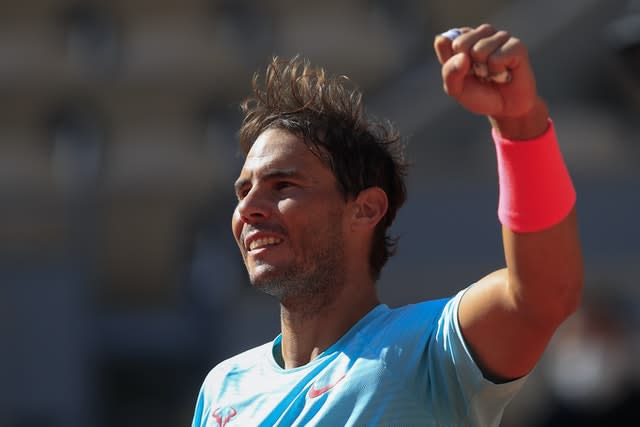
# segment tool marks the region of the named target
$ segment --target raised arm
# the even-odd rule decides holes
[[[583,268],[575,208],[575,193],[555,139],[554,128],[545,103],[537,94],[535,79],[525,45],[508,33],[485,24],[475,28],[461,28],[458,36],[436,36],[434,47],[442,68],[444,90],[468,110],[489,117],[496,146],[500,183],[500,198],[499,215],[501,220],[506,267],[483,278],[467,291],[461,300],[458,316],[463,335],[485,376],[496,381],[508,380],[525,375],[535,366],[556,329],[578,307],[583,281]]]

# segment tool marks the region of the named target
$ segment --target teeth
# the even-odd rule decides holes
[[[260,238],[255,240],[250,243],[249,250],[253,250],[258,248],[260,247],[277,244],[281,242],[281,239],[280,239],[273,237],[267,237],[265,238]]]

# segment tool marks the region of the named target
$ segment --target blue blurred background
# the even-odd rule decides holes
[[[575,180],[586,266],[586,289],[583,307],[560,329],[524,389],[505,413],[503,427],[625,425],[619,418],[640,405],[638,359],[640,241],[640,1],[596,0],[487,0],[357,0],[349,1],[153,0],[1,0],[0,9],[0,427],[189,426],[198,389],[208,370],[221,359],[273,338],[279,332],[278,303],[251,289],[229,228],[234,201],[232,183],[242,163],[236,145],[240,102],[249,92],[251,75],[273,56],[301,54],[335,74],[349,74],[362,88],[371,113],[394,120],[406,138],[413,167],[409,180],[409,199],[392,230],[401,237],[399,252],[384,271],[379,286],[382,299],[391,306],[449,295],[503,264],[498,222],[495,162],[486,119],[466,113],[442,92],[439,69],[431,49],[434,35],[452,27],[490,22],[527,42],[541,92],[549,104],[567,162]]]

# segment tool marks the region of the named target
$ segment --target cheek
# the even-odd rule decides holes
[[[241,220],[240,221],[240,216],[236,208],[233,213],[231,221],[231,225],[232,233],[237,243],[239,244],[240,237],[242,230],[243,224]]]
[[[336,232],[343,226],[338,215],[327,211],[327,205],[331,202],[326,201],[318,203],[312,204],[281,203],[279,206],[279,211],[285,227],[293,245],[308,246],[314,247],[316,241],[324,239],[328,235]]]
[[[297,200],[285,199],[277,202],[277,216],[279,221],[284,225],[288,232],[298,230],[302,227],[306,228],[309,222],[313,223],[312,217],[316,208],[309,204],[301,203]]]

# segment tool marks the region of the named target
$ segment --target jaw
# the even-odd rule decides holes
[[[277,268],[271,264],[261,263],[251,263],[247,265],[247,270],[250,277],[252,283],[267,280],[274,280],[277,274]]]
[[[287,265],[283,264],[281,260],[272,259],[268,260],[252,257],[249,254],[245,259],[245,266],[247,270],[251,284],[258,289],[264,291],[269,294],[273,294],[267,289],[280,287],[280,283],[286,281],[286,277]]]

